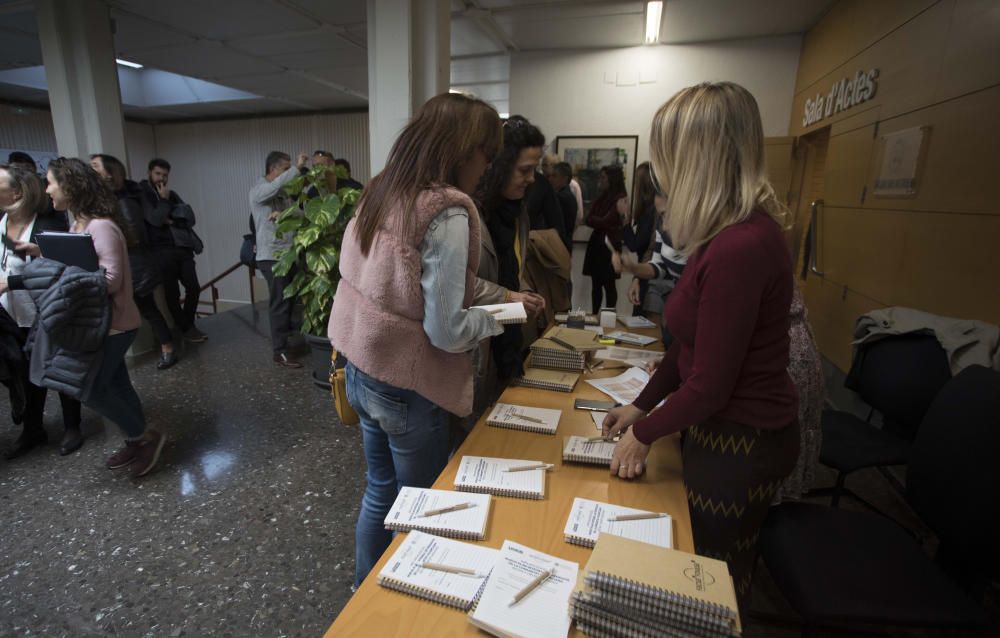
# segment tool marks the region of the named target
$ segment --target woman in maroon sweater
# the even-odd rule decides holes
[[[796,391],[787,371],[789,360],[789,310],[792,297],[792,263],[780,226],[784,213],[766,177],[762,127],[756,102],[748,90],[731,83],[706,83],[680,91],[659,109],[653,121],[650,151],[655,176],[668,201],[666,229],[689,261],[664,310],[664,320],[675,341],[645,389],[633,404],[612,410],[604,421],[605,436],[621,435],[610,470],[623,479],[641,475],[651,444],[658,438],[686,430],[682,462],[697,553],[727,560],[742,604],[748,600],[757,535],[773,496],[796,462],[799,444]]]

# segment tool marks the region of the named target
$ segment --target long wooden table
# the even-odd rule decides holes
[[[607,468],[562,462],[563,437],[573,434],[591,436],[598,434],[589,412],[572,408],[575,398],[608,399],[605,395],[586,383],[584,379],[614,376],[625,370],[617,369],[583,374],[572,393],[566,393],[517,387],[508,388],[501,397],[501,402],[563,410],[557,435],[538,434],[488,426],[482,418],[432,486],[437,489],[454,490],[454,480],[461,457],[467,455],[536,460],[553,463],[557,466],[548,473],[546,499],[539,501],[494,496],[485,544],[497,548],[509,539],[585,566],[591,550],[565,542],[563,532],[574,498],[580,497],[631,507],[670,513],[674,522],[673,539],[675,549],[693,552],[691,525],[681,471],[679,439],[676,435],[659,440],[653,445],[645,473],[639,480],[627,481],[611,476]],[[376,582],[377,574],[402,541],[402,535],[398,535],[326,633],[327,638],[345,636],[399,636],[428,637],[487,635],[469,623],[465,612],[381,587]],[[570,635],[582,635],[572,629]]]

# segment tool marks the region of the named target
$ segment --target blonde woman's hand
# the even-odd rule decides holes
[[[628,301],[635,306],[639,305],[641,304],[640,295],[640,280],[634,277],[628,289],[627,296]]]
[[[608,412],[602,424],[602,436],[605,438],[613,438],[629,427],[645,415],[646,413],[634,405],[630,404],[614,408]]]
[[[622,261],[621,254],[616,251],[612,251],[612,263],[613,269],[616,274],[621,274],[622,270]]]
[[[642,443],[635,438],[631,430],[627,430],[622,436],[614,450],[610,467],[610,473],[624,479],[638,478],[644,471],[650,447]]]
[[[629,250],[624,250],[620,255],[620,267],[625,271],[632,273],[634,273],[639,264],[637,255]]]

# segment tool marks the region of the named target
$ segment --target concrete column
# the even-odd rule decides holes
[[[382,169],[392,145],[400,131],[415,111],[429,98],[448,90],[450,83],[450,5],[448,0],[367,0],[369,92],[369,113],[371,174],[375,175]]]
[[[36,0],[35,7],[58,151],[63,156],[85,158],[94,153],[107,153],[118,157],[128,167],[120,92],[109,8],[104,0]]]

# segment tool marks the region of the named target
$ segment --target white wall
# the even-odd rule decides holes
[[[170,186],[193,207],[197,218],[196,229],[205,244],[205,252],[196,259],[200,282],[204,284],[237,262],[243,235],[248,233],[248,191],[264,174],[265,156],[272,150],[284,151],[290,155],[322,149],[350,160],[354,177],[364,182],[369,176],[368,114],[334,114],[159,124],[154,128],[156,154],[171,162]],[[242,269],[219,282],[220,298],[227,301],[250,302],[250,291],[246,271]]]
[[[682,88],[704,81],[734,81],[746,87],[755,97],[760,107],[765,136],[787,136],[801,44],[800,35],[735,41],[684,45],[664,45],[590,51],[573,51],[518,53],[511,56],[510,87],[510,113],[523,115],[540,127],[549,142],[558,136],[595,135],[609,136],[638,135],[637,158],[628,158],[632,165],[648,160],[649,131],[654,113],[669,97]],[[582,277],[584,244],[576,243],[573,252],[573,306],[590,310],[591,279]],[[618,312],[631,311],[625,295],[632,276],[625,276],[618,280]]]
[[[691,45],[665,45],[589,51],[545,52],[512,54],[511,63],[511,113],[524,115],[541,128],[549,141],[559,135],[639,135],[638,162],[648,160],[648,134],[655,110],[679,89],[704,81],[734,81],[746,87],[759,101],[765,136],[787,136],[801,41],[800,35]],[[622,82],[633,82],[632,86],[618,86]],[[639,80],[654,80],[644,84]]]

